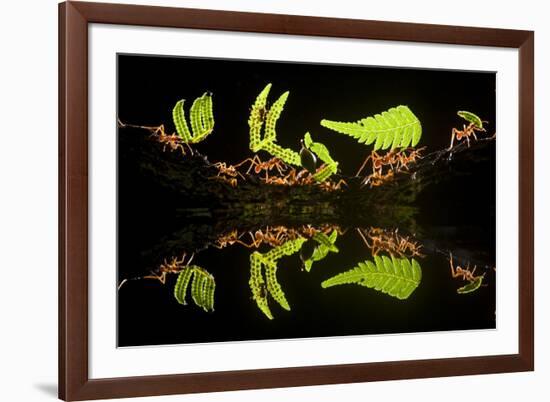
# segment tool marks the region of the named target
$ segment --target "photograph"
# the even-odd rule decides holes
[[[496,329],[496,73],[490,72],[258,60],[221,59],[120,53],[117,58],[117,346],[121,347],[476,330]]]

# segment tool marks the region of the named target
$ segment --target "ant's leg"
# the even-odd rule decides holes
[[[187,147],[192,157],[194,154],[194,152],[192,148],[189,143],[185,142],[184,143]],[[182,149],[183,151],[183,146]]]
[[[455,128],[453,128],[452,131],[452,136],[450,145],[448,149],[449,151],[453,148],[454,140],[456,135],[459,130],[458,130]]]
[[[453,278],[456,278],[456,273],[453,264],[453,259],[452,252],[449,252],[450,256],[449,260],[450,264],[451,272]]]
[[[356,177],[358,177],[360,173],[366,166],[366,165],[370,159],[371,159],[372,155],[369,155],[364,161],[363,163],[357,172],[355,176]]]
[[[122,281],[117,288],[118,292],[121,288],[128,280],[127,278],[126,278],[122,280]],[[122,125],[121,127],[123,127]]]

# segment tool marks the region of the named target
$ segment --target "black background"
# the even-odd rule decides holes
[[[127,123],[156,126],[163,123],[169,132],[174,129],[171,122],[171,108],[180,99],[185,98],[188,109],[192,100],[208,90],[214,93],[215,130],[213,134],[196,147],[212,161],[236,162],[253,155],[248,147],[248,113],[255,98],[268,82],[274,83],[268,100],[272,102],[284,91],[291,90],[283,113],[277,124],[278,143],[299,151],[299,139],[309,130],[314,140],[326,144],[344,174],[352,175],[371,149],[320,126],[320,119],[354,121],[401,104],[408,105],[423,124],[421,145],[428,146],[428,151],[448,146],[452,127],[461,128],[464,121],[456,115],[457,110],[472,111],[489,122],[488,131],[492,134],[495,128],[495,74],[490,73],[351,66],[118,55],[118,118]],[[216,312],[207,315],[193,305],[182,307],[171,295],[175,278],[171,277],[166,285],[146,280],[128,282],[118,294],[118,337],[120,346],[237,340],[286,338],[484,328],[494,328],[495,280],[488,280],[489,286],[469,295],[457,295],[455,289],[463,284],[450,278],[447,259],[433,255],[422,261],[423,281],[407,301],[401,301],[359,286],[344,286],[321,290],[320,283],[333,275],[351,268],[368,256],[358,238],[348,235],[338,243],[341,251],[314,265],[311,274],[300,271],[296,256],[281,260],[278,277],[293,310],[287,312],[270,303],[276,320],[269,321],[260,312],[251,298],[248,282],[248,250],[237,247],[201,252],[195,260],[216,277]],[[455,240],[460,247],[474,253],[494,254],[494,163],[480,180],[458,179],[452,186],[436,189],[419,201],[419,223],[427,227],[452,228],[461,238]],[[139,183],[139,179],[127,172],[119,176],[119,281],[135,270],[142,249],[159,238],[164,226],[162,222],[144,224],[135,211],[143,212],[143,203],[160,208],[165,199],[129,200],[124,197],[124,186]]]

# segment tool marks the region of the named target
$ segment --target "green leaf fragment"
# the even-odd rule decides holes
[[[478,128],[483,128],[483,122],[480,117],[475,114],[471,112],[465,111],[458,111],[457,114],[464,119]]]
[[[457,293],[460,294],[466,294],[471,293],[475,291],[481,287],[484,277],[484,275],[480,275],[482,276],[474,277],[476,278],[464,286],[457,289]]]

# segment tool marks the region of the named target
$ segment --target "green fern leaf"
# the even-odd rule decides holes
[[[334,231],[328,237],[324,233],[320,232],[314,235],[313,238],[319,245],[315,248],[310,258],[304,261],[304,265],[306,272],[310,272],[312,267],[313,263],[319,261],[323,259],[331,252],[338,253],[339,249],[335,245],[337,238],[338,234],[336,230],[332,230]]]
[[[174,295],[177,301],[181,304],[186,305],[186,295],[190,282],[191,284],[191,296],[195,305],[208,312],[214,310],[214,304],[215,282],[214,277],[206,271],[200,267],[195,265],[187,266],[180,272],[174,288]]]
[[[421,268],[417,261],[413,259],[409,260],[405,258],[400,259],[393,257],[391,259],[385,256],[382,257],[374,256],[374,262],[367,260],[358,264],[358,266],[349,271],[337,275],[325,281],[320,285],[324,288],[345,284],[356,284],[371,288],[402,300],[407,299],[418,286],[421,280]]]
[[[276,278],[277,265],[273,263],[265,265],[265,272],[266,276],[267,288],[270,294],[277,303],[283,308],[288,311],[290,311],[290,307],[283,291],[281,287]]]
[[[288,164],[291,164],[297,166],[301,166],[300,155],[296,152],[290,149],[281,147],[281,146],[274,142],[265,142],[261,144],[261,148],[267,152],[277,157],[282,160]]]
[[[186,305],[186,296],[187,288],[192,277],[194,272],[192,267],[187,266],[179,273],[174,290],[174,295],[177,301],[181,304]]]
[[[475,114],[471,112],[465,111],[458,111],[457,113],[458,115],[466,120],[471,123],[478,128],[482,129],[483,127],[483,122],[480,117]]]
[[[201,275],[196,269],[195,271],[191,285],[191,295],[195,305],[199,306],[203,306],[202,294],[203,286],[206,279],[204,275]]]
[[[260,93],[257,97],[251,109],[248,121],[249,127],[250,143],[250,147],[253,152],[259,151],[261,146],[261,132],[264,122],[267,100],[272,85],[270,82]]]
[[[276,278],[277,265],[277,261],[284,256],[289,256],[299,251],[306,239],[301,237],[297,239],[290,240],[264,254],[257,252],[253,252],[250,256],[250,274],[249,285],[252,293],[252,297],[263,314],[271,320],[273,316],[268,304],[268,294],[284,309],[290,311],[290,306],[281,287]],[[265,271],[265,280],[262,272]]]
[[[322,232],[320,232],[316,233],[312,238],[322,246],[326,247],[328,250],[336,253],[340,250],[336,247],[334,243],[337,237],[337,231],[335,230],[334,229],[330,236],[328,236]]]
[[[201,268],[199,267],[195,267],[195,271],[194,280],[192,286],[192,296],[194,301],[196,305],[200,307],[207,312],[214,310],[214,303],[215,281],[213,276]]]
[[[276,141],[276,123],[280,116],[283,110],[289,94],[289,91],[286,91],[275,101],[269,110],[267,114],[265,125],[265,132],[264,141],[268,142],[272,141]]]
[[[306,239],[302,237],[300,237],[294,240],[290,240],[286,242],[280,246],[274,248],[268,252],[263,255],[263,259],[269,263],[273,263],[275,262],[284,256],[289,256],[294,254],[299,251]]]
[[[200,119],[200,131],[194,133],[193,143],[194,142],[196,143],[201,141],[209,135],[213,131],[214,125],[213,107],[212,96],[210,93],[204,93],[200,99],[199,107]]]
[[[190,130],[185,116],[184,105],[185,100],[181,100],[176,103],[172,111],[173,120],[176,131],[185,143],[197,143],[203,140],[212,133],[214,126],[214,121],[212,95],[207,92],[200,97],[196,98],[191,106],[190,113],[191,128]]]
[[[190,112],[191,129],[193,134],[193,137],[202,131],[201,118],[201,111],[202,97],[200,97],[195,99],[191,107]]]
[[[367,117],[356,122],[340,122],[323,119],[321,125],[334,131],[353,137],[361,143],[368,145],[374,143],[374,150],[383,149],[406,148],[410,146],[415,147],[420,140],[422,133],[421,123],[418,119],[407,106],[401,105],[371,117]]]
[[[269,307],[267,299],[267,288],[262,273],[262,255],[258,252],[253,252],[250,256],[250,275],[249,284],[252,294],[252,296],[258,307],[266,317],[272,320],[273,316]]]
[[[174,107],[172,112],[173,116],[173,121],[178,135],[182,138],[184,142],[191,142],[191,136],[185,116],[184,107],[183,109],[185,100],[182,99],[176,103]]]
[[[250,140],[249,144],[250,148],[254,153],[263,150],[280,159],[289,164],[301,167],[299,154],[291,149],[284,148],[277,144],[276,122],[280,117],[289,94],[288,91],[282,94],[268,111],[267,108],[267,98],[272,85],[270,82],[260,93],[252,106],[248,121]],[[265,131],[263,139],[262,137],[262,128],[265,122]]]

